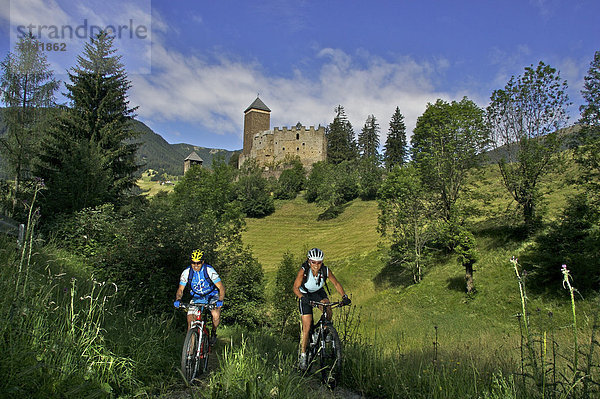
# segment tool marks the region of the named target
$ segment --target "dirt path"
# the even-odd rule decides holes
[[[155,396],[156,399],[196,399],[201,397],[201,393],[208,383],[212,370],[219,370],[219,355],[213,350],[218,349],[220,345],[218,345],[211,351],[208,364],[208,372],[197,377],[192,386],[188,387],[182,382],[177,386],[173,387],[173,390],[164,395]],[[333,391],[324,386],[316,379],[307,379],[307,389],[315,393],[312,395],[316,398],[329,399],[366,399],[366,397],[342,387],[336,387]]]

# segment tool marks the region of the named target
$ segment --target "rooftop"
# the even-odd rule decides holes
[[[258,96],[254,101],[244,112],[245,113],[252,109],[254,109],[264,111],[271,112],[271,111]]]

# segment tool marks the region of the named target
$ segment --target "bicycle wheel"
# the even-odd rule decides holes
[[[209,338],[209,334],[207,330],[204,330],[200,340],[201,344],[200,353],[200,365],[199,372],[202,373],[206,372],[208,367],[208,362],[210,350]]]
[[[200,330],[197,328],[193,328],[188,330],[183,347],[181,363],[181,370],[187,382],[191,383],[196,376],[198,367],[198,360],[197,358],[198,346],[200,342]]]
[[[319,356],[320,354],[321,378],[322,382],[332,388],[336,386],[339,381],[341,376],[342,356],[342,346],[337,332],[333,326],[328,326],[324,335],[325,342],[320,351]]]

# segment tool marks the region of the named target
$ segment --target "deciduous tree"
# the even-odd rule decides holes
[[[423,185],[417,169],[412,165],[401,167],[397,165],[388,176],[381,186],[378,203],[380,211],[378,229],[381,234],[390,238],[391,242],[391,264],[400,267],[404,267],[410,271],[415,282],[421,281],[428,254],[428,246],[436,235],[435,227],[439,218],[439,210],[436,206],[431,194]]]
[[[540,180],[549,170],[552,165],[552,161],[559,150],[561,142],[558,131],[568,121],[567,110],[569,104],[566,81],[562,80],[558,71],[540,61],[537,67],[531,66],[525,68],[524,74],[517,77],[511,77],[504,89],[498,89],[492,93],[491,102],[487,109],[488,122],[492,130],[492,143],[499,156],[498,166],[505,186],[522,210],[525,224],[529,230],[534,227],[537,220],[536,206],[541,197],[538,187]]]
[[[424,114],[418,118],[411,142],[412,146],[412,158],[427,188],[437,195],[441,213],[446,220],[450,220],[453,207],[459,197],[469,170],[481,163],[481,154],[488,144],[489,134],[485,124],[484,111],[466,97],[459,102],[453,101],[449,103],[439,99],[435,104],[428,104]]]
[[[585,182],[595,197],[595,202],[598,202],[598,196],[600,193],[600,51],[596,51],[585,79],[584,87],[581,93],[586,103],[580,106],[581,115],[579,121],[581,128],[577,136],[578,142],[578,146],[575,150],[577,162],[582,166],[582,176]]]

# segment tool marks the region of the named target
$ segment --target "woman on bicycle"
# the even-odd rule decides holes
[[[191,266],[185,269],[181,274],[174,305],[178,309],[185,289],[188,285],[192,296],[191,304],[197,304],[201,305],[212,304],[216,304],[215,308],[211,309],[212,321],[212,329],[210,339],[210,345],[215,345],[217,338],[216,331],[220,321],[221,307],[222,307],[225,294],[225,288],[218,274],[212,266],[205,263],[203,251],[199,250],[194,250],[191,256]],[[191,306],[188,310],[187,316],[188,328],[189,329],[193,320],[200,311],[200,307]]]
[[[324,254],[319,248],[314,248],[308,251],[307,258],[298,273],[293,286],[293,290],[295,294],[299,299],[299,309],[301,316],[302,326],[301,353],[299,361],[299,366],[301,370],[307,369],[306,358],[306,351],[308,344],[310,328],[313,322],[313,315],[311,301],[328,303],[329,300],[324,288],[327,278],[332,282],[337,291],[342,297],[342,305],[348,305],[352,302],[345,293],[344,289],[330,269],[323,264]],[[331,309],[326,309],[327,317],[330,321],[332,314]]]

